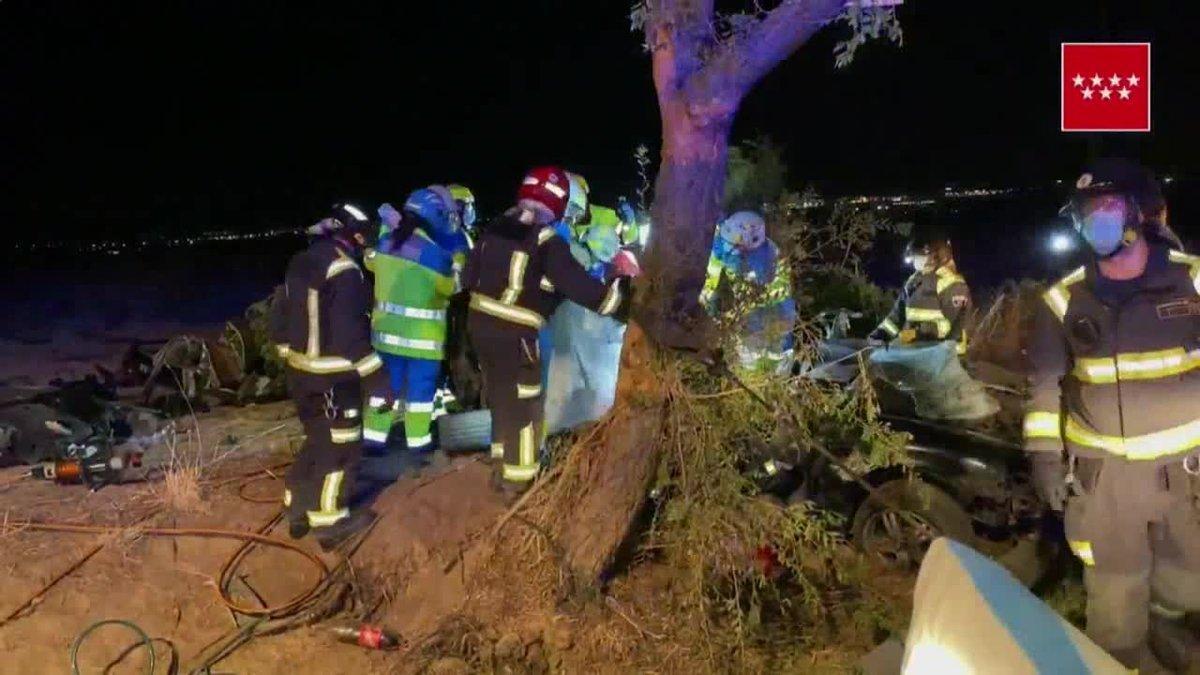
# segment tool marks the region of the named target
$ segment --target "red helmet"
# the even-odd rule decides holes
[[[532,169],[526,174],[517,194],[517,200],[530,200],[543,205],[552,212],[556,220],[562,218],[567,206],[570,187],[570,182],[566,171],[561,168],[552,166],[545,166]]]

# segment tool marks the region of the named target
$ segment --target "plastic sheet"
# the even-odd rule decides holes
[[[564,302],[555,313],[549,323],[548,339],[551,347],[545,387],[545,417],[549,433],[557,433],[603,417],[614,403],[625,325],[610,318],[601,316],[571,302]]]

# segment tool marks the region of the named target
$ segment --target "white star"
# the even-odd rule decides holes
[[[1118,91],[1121,99],[1130,99],[1131,92],[1128,88],[1123,88]]]
[[[1110,99],[1111,97],[1112,91],[1106,87],[1100,91],[1103,99]]]
[[[1127,78],[1130,87],[1135,87],[1140,83],[1140,79],[1137,75],[1132,75]]]
[[[1080,87],[1083,85],[1085,78],[1078,73],[1072,80],[1075,87]]]
[[[1103,78],[1095,73],[1091,79],[1093,86],[1099,86],[1103,83]]]
[[[1108,78],[1110,83],[1112,87],[1120,86],[1121,79],[1118,75],[1114,74],[1109,78]]]
[[[1093,99],[1093,90],[1089,88],[1086,88],[1081,91],[1084,99]]]

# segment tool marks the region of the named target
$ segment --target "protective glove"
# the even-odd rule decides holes
[[[1067,485],[1067,470],[1066,465],[1057,453],[1039,452],[1032,455],[1031,462],[1032,477],[1034,488],[1038,495],[1050,509],[1059,512],[1063,511],[1068,494]]]
[[[877,328],[867,335],[868,341],[880,343],[886,342],[891,336],[889,333],[882,328]]]
[[[913,329],[904,329],[899,334],[898,339],[901,344],[908,344],[916,341],[917,337],[917,331]]]
[[[390,203],[384,203],[378,208],[377,212],[382,222],[389,230],[393,229],[400,223],[401,215]]]

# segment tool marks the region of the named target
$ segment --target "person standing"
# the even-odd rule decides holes
[[[563,299],[569,299],[596,313],[626,320],[632,295],[625,276],[606,283],[593,279],[572,256],[567,240],[556,234],[554,224],[563,218],[571,182],[566,172],[558,167],[539,167],[528,172],[518,191],[516,206],[486,225],[469,257],[463,286],[471,294],[468,327],[483,372],[485,396],[493,417],[493,457],[503,457],[500,486],[511,495],[524,490],[540,470],[539,455],[543,425],[543,389],[538,332]]]
[[[455,257],[465,254],[467,243],[456,236],[461,232],[458,208],[450,192],[441,185],[413,191],[405,202],[402,216],[393,216],[390,230],[366,257],[366,267],[374,274],[375,287],[371,342],[383,360],[390,377],[392,399],[402,406],[406,447],[418,457],[424,457],[432,448],[431,423],[444,355],[447,333],[447,311],[456,287]],[[385,446],[394,420],[392,411],[382,407],[383,397],[369,401],[365,432],[367,441],[373,449]],[[459,241],[462,249],[449,249]]]
[[[916,270],[905,284],[892,310],[870,336],[877,339],[897,340],[903,344],[916,342],[953,341],[960,356],[966,355],[968,344],[964,324],[971,305],[970,289],[962,275],[958,272],[949,240],[941,237],[935,237],[927,241],[913,239],[906,247],[905,259]]]
[[[349,500],[361,453],[363,387],[371,396],[386,395],[380,359],[371,346],[368,316],[372,295],[359,262],[371,227],[365,213],[351,204],[336,205],[331,215],[307,230],[312,238],[309,248],[292,258],[272,315],[272,336],[281,357],[287,364],[287,385],[305,432],[305,442],[285,477],[284,503],[293,539],[313,533],[323,549],[331,550],[370,524],[375,516],[370,510],[350,511]]]
[[[1067,211],[1094,258],[1050,287],[1038,307],[1028,353],[1031,366],[1031,397],[1023,425],[1038,495],[1055,511],[1065,510],[1066,533],[1071,549],[1083,563],[1087,600],[1087,635],[1129,668],[1156,668],[1147,636],[1168,634],[1186,611],[1200,610],[1200,514],[1196,509],[1200,470],[1200,258],[1172,249],[1161,190],[1151,172],[1127,160],[1099,160],[1078,178]]]

